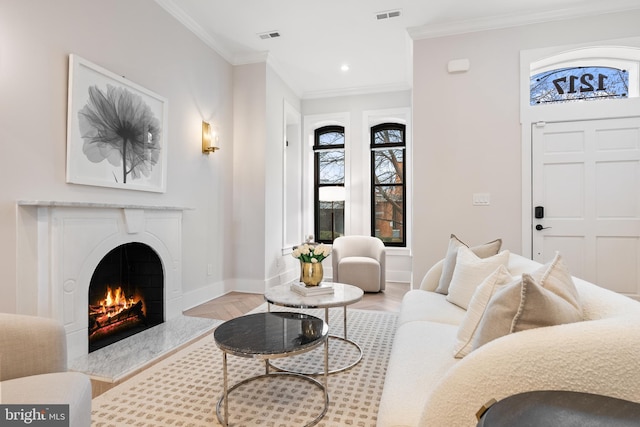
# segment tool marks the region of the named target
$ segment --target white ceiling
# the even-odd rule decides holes
[[[163,7],[233,65],[267,61],[301,98],[407,89],[411,88],[411,41],[416,39],[538,22],[640,8],[640,0],[325,0],[313,2],[308,0],[155,0]],[[399,17],[382,20],[376,18],[377,12],[401,10]],[[278,31],[281,37],[262,40],[257,34]],[[343,64],[349,64],[349,71],[340,71]]]

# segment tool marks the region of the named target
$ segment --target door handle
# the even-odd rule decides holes
[[[543,227],[541,224],[537,224],[535,227],[536,230],[540,231],[544,229],[553,228],[551,227]]]

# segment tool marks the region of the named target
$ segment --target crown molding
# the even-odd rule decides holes
[[[269,60],[270,56],[268,51],[264,51],[260,52],[251,53],[235,55],[233,58],[232,65],[245,65],[266,62]]]
[[[223,57],[228,62],[232,64],[234,59],[232,54],[221,44],[206,31],[195,21],[189,16],[176,4],[174,0],[156,0],[154,1],[192,32],[207,45]]]
[[[469,33],[515,27],[540,23],[564,20],[625,11],[640,9],[637,0],[610,0],[586,6],[581,6],[579,10],[575,8],[567,8],[551,11],[543,11],[524,14],[520,13],[507,14],[484,18],[449,22],[440,24],[418,26],[406,29],[409,35],[413,40],[434,38]]]
[[[412,87],[410,83],[403,82],[405,83],[400,83],[381,85],[346,88],[338,89],[315,91],[306,92],[302,94],[302,99],[314,99],[336,97],[349,96],[362,95],[410,90]]]

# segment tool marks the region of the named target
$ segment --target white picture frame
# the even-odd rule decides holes
[[[168,100],[163,97],[72,53],[69,57],[69,71],[66,179],[68,183],[144,191],[166,192]]]

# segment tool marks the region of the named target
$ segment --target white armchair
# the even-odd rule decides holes
[[[69,427],[88,427],[91,423],[91,404],[92,392],[90,378],[84,374],[76,372],[67,372],[66,334],[63,326],[54,320],[40,317],[0,313],[0,403],[5,404],[45,405],[50,404],[69,404]]]
[[[386,265],[385,246],[379,238],[368,236],[342,236],[334,239],[332,250],[333,281],[357,286],[366,292],[379,292],[385,290],[386,276]]]

